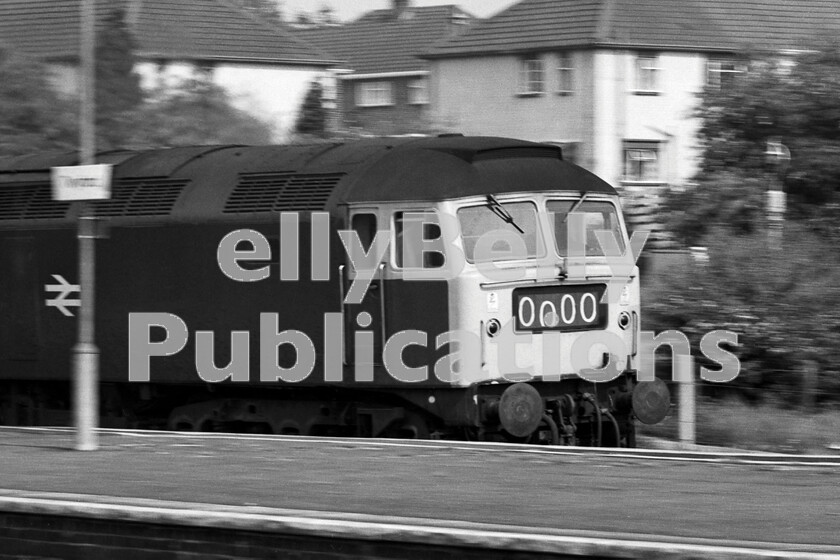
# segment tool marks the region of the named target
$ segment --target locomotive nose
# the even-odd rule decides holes
[[[529,384],[520,382],[509,386],[503,393],[499,402],[498,414],[501,425],[508,433],[516,437],[525,437],[530,435],[537,429],[544,415],[544,406],[542,398],[536,388]]]

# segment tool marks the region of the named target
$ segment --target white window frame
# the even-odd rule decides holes
[[[634,93],[643,94],[656,94],[660,93],[660,77],[661,69],[659,65],[659,57],[654,54],[640,54],[636,56],[634,63]]]
[[[411,105],[425,105],[429,104],[429,85],[427,77],[419,77],[408,81],[408,103]]]
[[[390,81],[376,81],[374,82],[360,82],[356,84],[355,94],[356,94],[355,104],[359,107],[375,107],[390,106],[394,105],[394,100],[393,83]]]
[[[541,54],[530,54],[520,58],[518,64],[518,96],[534,96],[543,95],[546,89],[545,80],[545,63]]]
[[[663,143],[655,141],[624,141],[623,146],[623,173],[622,182],[626,183],[663,184],[662,151]]]
[[[557,93],[561,95],[570,95],[574,93],[575,89],[575,77],[574,58],[571,52],[562,52],[557,55],[557,66],[556,70],[557,80]]]

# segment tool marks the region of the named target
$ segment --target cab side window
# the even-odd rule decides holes
[[[443,267],[445,263],[442,235],[437,213],[429,211],[408,211],[394,213],[394,260],[397,268],[419,268],[430,269]],[[423,243],[413,243],[417,240],[422,240]],[[430,245],[424,242],[435,242]]]
[[[371,213],[357,213],[352,216],[351,223],[351,228],[356,232],[365,251],[369,251],[375,237],[377,230],[377,218],[375,214]]]

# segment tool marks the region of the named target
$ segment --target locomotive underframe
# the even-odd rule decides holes
[[[487,383],[461,388],[423,388],[381,391],[365,391],[335,387],[265,388],[255,389],[234,384],[207,385],[198,390],[194,385],[105,383],[101,384],[100,423],[102,427],[265,433],[296,435],[459,439],[542,443],[560,445],[635,446],[631,398],[633,381],[629,372],[610,383],[594,384],[573,376],[557,381],[533,380],[527,383],[538,392],[541,403],[540,420],[533,432],[523,436],[508,433],[499,417],[499,403],[505,391],[514,385],[509,383]],[[70,393],[67,382],[58,381],[0,382],[0,425],[72,425],[72,413],[67,397]]]

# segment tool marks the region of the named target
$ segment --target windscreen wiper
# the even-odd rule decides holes
[[[512,216],[492,194],[487,194],[487,202],[488,208],[502,220],[516,228],[520,233],[525,234],[525,231],[517,224]]]
[[[560,223],[562,224],[566,222],[569,215],[575,211],[583,202],[586,198],[589,192],[583,192],[580,197],[565,214],[562,219]]]

